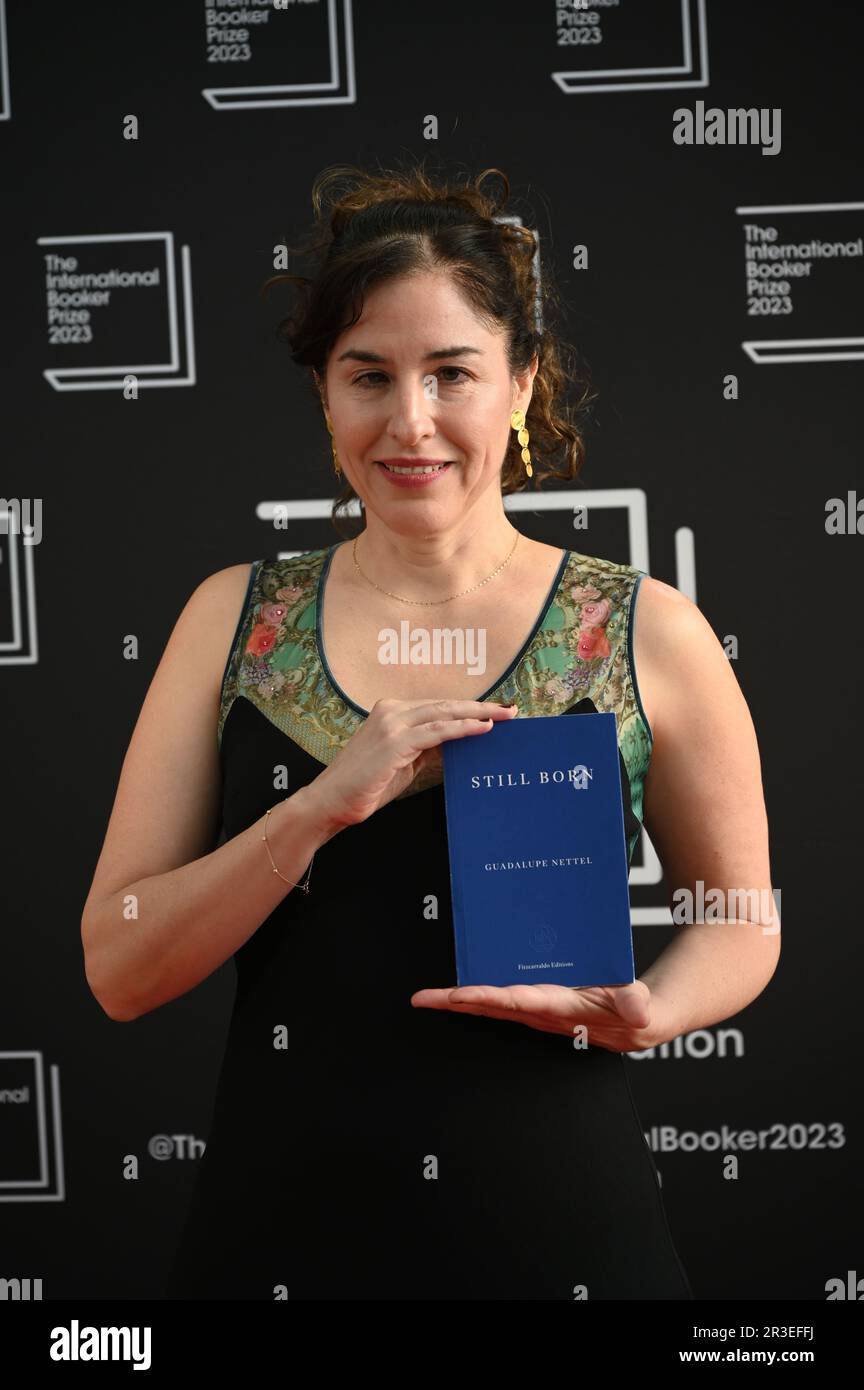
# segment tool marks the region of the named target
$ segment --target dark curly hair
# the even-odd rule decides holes
[[[510,199],[510,183],[503,171],[491,167],[473,179],[432,181],[421,161],[404,170],[372,172],[351,166],[332,166],[317,176],[311,193],[316,225],[303,245],[285,250],[315,259],[312,277],[284,273],[270,277],[261,290],[265,296],[274,285],[289,282],[298,290],[295,311],[278,324],[276,337],[290,346],[294,362],[324,378],[329,353],[340,334],[360,318],[366,291],[413,272],[445,268],[483,323],[505,330],[507,366],[514,375],[527,370],[536,353],[539,361],[526,418],[536,484],[548,478],[571,483],[582,469],[585,449],[579,422],[594,395],[579,354],[550,325],[559,302],[545,266],[539,277],[534,265],[540,261],[535,234],[501,212]],[[525,488],[528,481],[515,432],[511,434],[501,474],[502,496]],[[331,520],[341,535],[341,511],[357,496],[348,482],[335,500]],[[490,175],[500,179],[498,194],[484,192],[482,186]],[[566,389],[576,387],[576,398],[568,405],[562,400]]]

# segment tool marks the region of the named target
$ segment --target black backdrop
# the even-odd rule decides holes
[[[230,962],[189,995],[125,1027],[107,1020],[86,987],[78,926],[129,736],[175,617],[201,578],[227,565],[330,544],[331,454],[321,415],[273,331],[281,305],[258,298],[276,246],[307,228],[312,178],[329,163],[383,164],[410,155],[506,169],[564,295],[568,333],[589,362],[600,394],[588,439],[589,530],[573,532],[573,492],[515,518],[523,531],[549,543],[635,563],[693,596],[730,652],[759,733],[771,834],[773,884],[783,892],[784,954],[771,986],[742,1016],[626,1062],[656,1159],[673,1233],[699,1299],[826,1299],[826,1282],[861,1267],[859,1090],[858,697],[860,540],[853,520],[833,535],[825,508],[860,484],[861,279],[860,56],[864,32],[858,4],[631,0],[593,6],[594,23],[562,3],[408,5],[370,1],[269,6],[246,42],[207,42],[204,2],[11,4],[5,7],[3,89],[5,406],[1,492],[40,519],[32,539],[0,535],[4,849],[0,1069],[2,1278],[42,1278],[44,1298],[152,1296],[176,1239],[203,1142],[235,984]],[[748,303],[745,226],[777,229],[777,243],[844,243],[847,252],[813,252],[769,313]],[[782,112],[781,146],[675,143],[674,111],[705,106]],[[631,877],[638,965],[643,969],[669,938],[665,894],[643,837]],[[114,283],[85,318],[49,317],[49,274],[147,270],[140,285]],[[728,1181],[715,1138],[724,1128],[770,1132]],[[288,503],[288,530],[274,531],[267,504]],[[137,400],[120,389],[130,369],[139,379]],[[573,247],[585,245],[589,264],[575,269]]]

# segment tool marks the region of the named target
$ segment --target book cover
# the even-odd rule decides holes
[[[635,980],[620,758],[614,713],[522,717],[496,722],[487,733],[446,741],[441,745],[458,984],[556,983],[571,987],[627,984]]]

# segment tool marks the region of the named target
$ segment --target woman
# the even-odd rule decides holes
[[[358,176],[325,216],[316,190],[323,256],[297,315],[282,326],[297,362],[312,369],[332,438],[335,467],[363,503],[365,527],[356,539],[299,556],[230,567],[204,580],[181,613],[140,713],[82,922],[88,982],[110,1018],[129,1021],[185,993],[234,955],[239,984],[209,1137],[169,1296],[255,1299],[692,1299],[669,1229],[621,1056],[730,1017],[761,993],[777,965],[778,938],[755,923],[688,925],[632,986],[575,990],[549,985],[456,989],[440,744],[486,734],[496,721],[594,708],[615,712],[624,769],[630,855],[644,820],[671,887],[770,887],[766,821],[753,723],[723,651],[696,606],[631,566],[531,541],[512,527],[501,500],[531,476],[573,479],[582,459],[582,439],[558,398],[567,377],[556,336],[538,327],[533,235],[504,221],[480,184],[435,188],[422,171]],[[444,666],[381,664],[379,633],[410,624],[486,631],[485,675]],[[587,1025],[588,1048],[573,1047],[578,1025]],[[213,850],[221,817],[228,840]]]

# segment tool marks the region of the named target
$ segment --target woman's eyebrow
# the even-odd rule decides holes
[[[425,361],[470,354],[483,355],[482,350],[466,345],[435,350],[427,353],[423,359]],[[358,349],[348,349],[336,360],[340,362],[350,360],[371,363],[386,363],[387,358],[371,351]]]

